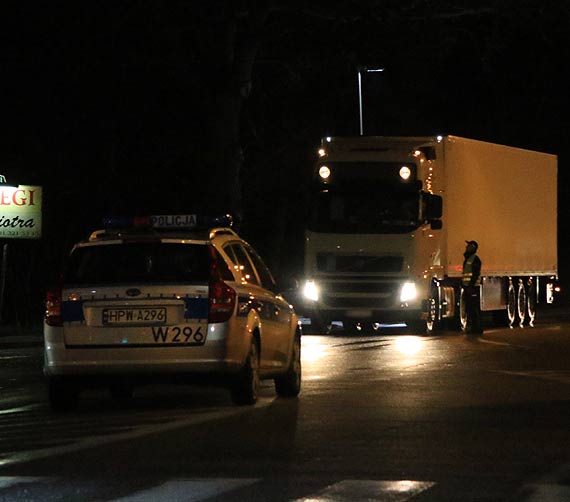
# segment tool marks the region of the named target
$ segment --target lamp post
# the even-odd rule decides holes
[[[364,135],[363,118],[363,104],[362,81],[362,73],[379,73],[384,71],[384,68],[369,68],[365,66],[358,66],[358,85],[359,107],[359,114],[360,136]]]

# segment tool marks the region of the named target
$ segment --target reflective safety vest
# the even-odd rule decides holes
[[[463,270],[463,275],[462,282],[463,286],[468,286],[471,284],[471,280],[473,275],[473,263],[477,255],[473,254],[466,259],[464,263]],[[479,286],[481,281],[480,278],[480,273],[479,276],[476,280],[475,285]]]

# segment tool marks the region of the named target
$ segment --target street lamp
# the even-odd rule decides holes
[[[371,68],[364,66],[358,66],[358,84],[359,106],[360,136],[364,135],[363,122],[363,105],[362,82],[362,73],[379,73],[384,71],[384,68]]]

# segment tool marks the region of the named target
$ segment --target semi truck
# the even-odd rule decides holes
[[[340,326],[349,331],[369,330],[387,323],[405,323],[415,330],[428,334],[441,328],[467,329],[467,316],[461,279],[466,241],[477,240],[482,266],[480,293],[480,307],[486,319],[513,327],[532,326],[537,318],[537,305],[552,303],[558,274],[557,257],[557,155],[456,136],[448,135],[429,137],[390,137],[378,136],[328,137],[321,140],[310,190],[310,205],[304,237],[304,270],[301,307],[306,332],[317,332]]]

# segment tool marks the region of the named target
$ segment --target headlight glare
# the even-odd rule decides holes
[[[308,280],[305,284],[303,288],[303,296],[307,299],[315,302],[319,300],[319,288],[317,284],[312,280]]]
[[[417,291],[416,286],[414,282],[405,282],[402,287],[400,293],[400,302],[409,302],[417,298]]]

